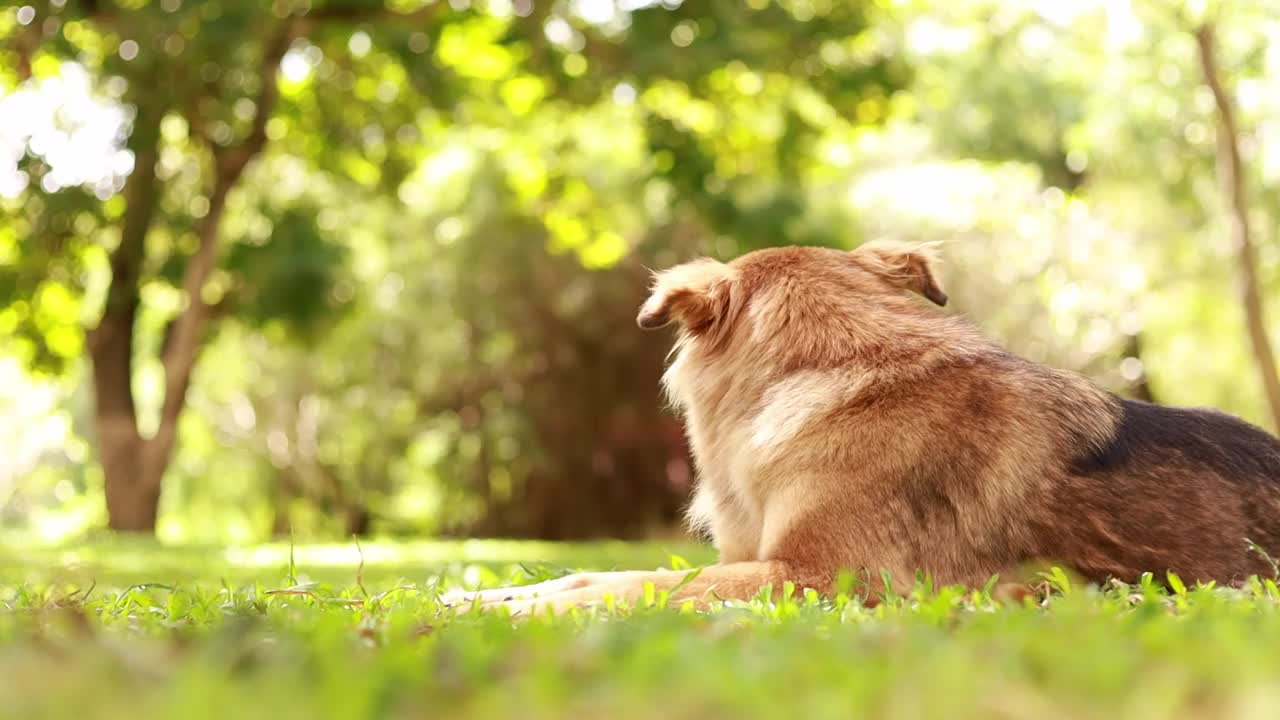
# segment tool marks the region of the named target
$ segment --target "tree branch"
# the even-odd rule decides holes
[[[1238,131],[1232,101],[1221,80],[1216,55],[1216,35],[1212,22],[1200,25],[1195,34],[1200,62],[1205,81],[1213,94],[1218,116],[1218,161],[1223,191],[1230,205],[1232,220],[1232,230],[1242,281],[1242,301],[1249,336],[1275,428],[1280,430],[1280,379],[1265,317],[1265,310],[1261,296],[1256,249],[1252,241],[1243,163],[1238,144]]]
[[[233,185],[250,160],[262,151],[267,139],[266,126],[278,98],[278,87],[276,75],[282,59],[296,35],[296,25],[287,22],[265,42],[260,68],[259,92],[254,102],[256,108],[249,134],[237,146],[221,152],[215,150],[216,171],[218,175],[230,178]]]
[[[174,322],[171,335],[162,352],[162,362],[166,379],[159,431],[150,443],[155,462],[164,467],[172,450],[177,420],[182,410],[204,328],[211,314],[211,308],[202,296],[203,289],[217,264],[218,234],[228,195],[237,183],[250,161],[262,152],[267,142],[266,126],[279,98],[277,75],[281,61],[294,39],[317,23],[333,21],[426,20],[448,5],[437,3],[411,13],[398,13],[382,8],[329,7],[287,20],[265,41],[261,59],[259,92],[255,102],[255,113],[248,135],[235,147],[220,151],[213,145],[215,177],[208,210],[199,227],[199,243],[196,253],[188,262],[184,275],[183,288],[188,300],[188,306]]]
[[[11,44],[17,56],[16,70],[19,85],[32,77],[32,58],[39,47],[43,36],[42,25],[39,21],[35,20],[25,27],[18,28],[14,33]]]
[[[203,290],[217,264],[220,226],[229,194],[238,182],[249,162],[263,150],[267,139],[265,128],[278,100],[277,72],[282,58],[295,36],[294,23],[286,22],[265,41],[260,68],[260,88],[255,103],[255,113],[249,134],[235,147],[221,151],[214,149],[214,182],[209,198],[209,207],[198,228],[199,243],[195,254],[188,260],[182,284],[188,305],[173,323],[171,336],[163,349],[161,359],[165,377],[165,390],[158,431],[148,444],[148,465],[159,470],[167,465],[175,442],[177,421],[185,404],[185,399],[205,328],[211,315],[211,307],[203,298]],[[147,476],[158,482],[162,472],[152,472]]]
[[[202,296],[203,290],[217,265],[220,226],[229,194],[239,181],[248,164],[264,150],[267,140],[266,126],[279,99],[277,75],[281,61],[294,39],[319,22],[396,19],[424,19],[436,13],[443,4],[436,4],[408,14],[395,13],[383,8],[372,11],[361,8],[325,8],[307,15],[286,20],[264,41],[259,69],[259,90],[255,102],[255,112],[248,135],[236,146],[221,150],[213,143],[214,182],[209,198],[209,208],[198,228],[199,243],[195,254],[189,259],[184,273],[183,288],[188,305],[173,323],[169,339],[162,350],[161,359],[165,377],[165,389],[157,432],[146,444],[146,476],[150,482],[159,483],[171,456],[176,439],[177,423],[182,411],[205,329],[212,315],[212,309]]]
[[[431,19],[436,15],[448,9],[448,4],[442,0],[409,12],[397,12],[383,6],[373,8],[354,6],[329,6],[311,10],[304,15],[295,18],[296,28],[301,35],[313,30],[321,25],[335,23],[341,24],[376,23],[391,21],[400,22],[424,22]]]

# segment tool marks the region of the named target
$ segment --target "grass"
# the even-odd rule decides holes
[[[437,588],[543,579],[574,568],[657,567],[678,555],[695,564],[711,559],[705,547],[620,544],[568,545],[481,542],[298,546],[277,545],[231,550],[216,548],[165,549],[149,543],[111,541],[70,548],[0,548],[0,717],[7,718],[531,718],[915,718],[1274,717],[1280,704],[1280,592],[1273,581],[1258,581],[1241,590],[1198,587],[1164,591],[1151,581],[1136,586],[1072,587],[1063,579],[1039,602],[1005,606],[982,594],[919,586],[872,610],[844,597],[752,601],[697,615],[656,608],[593,610],[566,617],[515,621],[495,615],[453,617],[434,601]]]

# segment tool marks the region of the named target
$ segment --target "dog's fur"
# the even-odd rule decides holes
[[[842,568],[862,572],[875,592],[882,572],[908,586],[920,570],[937,582],[977,585],[1029,562],[1056,562],[1091,580],[1134,580],[1145,571],[1229,583],[1272,569],[1248,544],[1280,551],[1280,441],[1252,425],[1217,411],[1167,408],[1118,398],[1078,376],[1022,360],[988,341],[969,323],[930,306],[947,300],[934,275],[932,247],[873,242],[851,252],[804,247],[759,250],[727,264],[703,259],[660,272],[636,322],[645,329],[675,323],[680,331],[664,381],[672,403],[683,413],[700,477],[688,518],[713,539],[721,560],[687,583],[685,573],[667,571],[578,575],[527,588],[503,589],[461,598],[528,611],[534,601],[561,608],[612,596],[635,601],[647,582],[694,600],[752,597],[767,583],[778,589],[786,581],[826,591]]]

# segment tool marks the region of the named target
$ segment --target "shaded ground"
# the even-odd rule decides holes
[[[363,562],[364,579],[371,583],[424,584],[442,579],[449,582],[494,582],[497,577],[519,579],[529,571],[556,573],[573,569],[631,569],[668,567],[673,554],[695,565],[715,560],[710,547],[677,541],[649,544],[619,542],[567,543],[492,540],[338,543],[294,545],[285,542],[238,547],[202,546],[165,547],[152,541],[113,538],[107,541],[63,546],[22,545],[16,542],[0,542],[0,583],[57,581],[81,585],[88,583],[125,587],[143,582],[180,583],[221,586],[223,579],[233,585],[260,582],[273,587],[288,576],[291,555],[297,577],[341,584],[354,584]]]

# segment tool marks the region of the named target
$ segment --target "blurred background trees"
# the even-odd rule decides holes
[[[650,269],[701,254],[727,258],[772,243],[850,246],[879,235],[946,241],[945,281],[957,307],[1020,354],[1086,373],[1120,392],[1170,403],[1216,405],[1275,429],[1263,384],[1277,371],[1258,351],[1258,334],[1275,336],[1268,301],[1277,285],[1276,182],[1280,169],[1277,3],[1001,2],[754,0],[749,2],[312,0],[50,0],[0,9],[0,523],[55,538],[107,526],[179,540],[250,540],[272,535],[444,533],[565,538],[654,535],[674,530],[692,478],[679,422],[663,409],[658,384],[668,343],[634,329]],[[1240,193],[1219,173],[1221,106],[1205,79],[1201,38],[1212,27],[1221,90],[1233,113]],[[1241,293],[1250,266],[1256,302]]]

